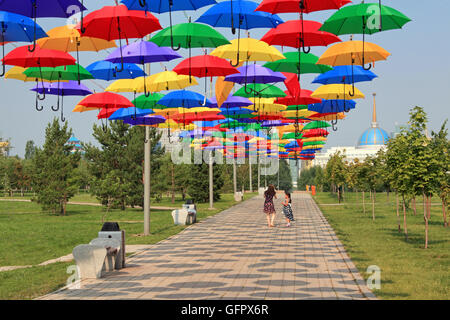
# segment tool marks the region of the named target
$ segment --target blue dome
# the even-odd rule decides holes
[[[377,127],[373,127],[365,131],[362,135],[359,141],[358,146],[368,146],[385,145],[388,141],[390,138],[387,132],[382,129]]]

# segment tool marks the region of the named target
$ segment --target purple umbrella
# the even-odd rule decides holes
[[[221,106],[221,108],[231,108],[244,107],[253,105],[252,101],[246,98],[237,96],[230,95],[226,100]],[[214,108],[218,108],[218,106],[217,99],[214,97],[210,99],[210,100],[212,104],[211,107]]]
[[[147,126],[154,125],[162,123],[164,123],[167,119],[162,116],[153,116],[148,116],[140,117],[133,119],[129,118],[124,120],[124,124],[125,123],[135,126],[138,125],[142,125]]]
[[[92,91],[84,85],[80,84],[76,81],[71,81],[67,82],[54,82],[56,83],[45,82],[43,86],[39,87],[39,84],[30,90],[42,94],[44,93],[52,95],[57,95],[57,107],[52,106],[51,109],[56,112],[61,108],[61,121],[64,122],[66,120],[63,114],[64,96],[86,96],[92,94]],[[44,107],[39,108],[37,104],[38,102],[36,98],[36,109],[40,110]],[[60,95],[61,97],[61,105],[60,102]]]
[[[144,67],[145,63],[166,62],[176,59],[182,58],[183,57],[170,48],[166,47],[160,47],[151,42],[145,41],[139,41],[122,47],[117,49],[104,60],[114,63],[122,63],[122,70],[118,70],[116,66],[116,72],[123,72],[123,63],[129,63],[140,64]],[[146,89],[146,83],[145,79],[146,75],[144,73],[144,91],[146,97],[150,96]]]
[[[34,19],[34,40],[32,49],[29,46],[29,51],[32,52],[36,49],[36,18],[49,18],[53,17],[60,18],[68,18],[74,14],[81,12],[87,9],[83,5],[83,0],[81,3],[77,0],[13,0],[15,1],[0,0],[0,11],[5,11],[23,15]]]
[[[225,82],[226,81],[242,84],[253,83],[260,83],[264,84],[273,83],[283,82],[287,79],[283,74],[279,72],[275,72],[268,68],[256,64],[240,67],[237,69],[240,73],[230,75],[225,78]]]

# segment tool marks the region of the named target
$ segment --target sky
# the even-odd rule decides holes
[[[439,130],[443,122],[450,117],[450,63],[449,59],[450,45],[449,37],[450,23],[448,16],[450,9],[450,1],[446,0],[413,1],[409,0],[382,0],[383,4],[397,9],[413,20],[402,29],[383,32],[366,37],[367,41],[380,45],[392,54],[386,61],[377,62],[373,71],[380,77],[371,82],[356,85],[366,95],[366,99],[358,101],[356,108],[349,113],[346,119],[338,123],[339,130],[330,134],[327,147],[340,146],[355,146],[362,132],[370,127],[373,101],[372,93],[377,93],[378,123],[389,133],[394,131],[396,125],[403,125],[408,122],[410,110],[415,106],[422,106],[428,114],[430,132]],[[59,113],[51,112],[51,106],[56,104],[56,96],[49,96],[42,104],[45,110],[39,113],[35,109],[35,94],[30,90],[36,84],[0,78],[0,137],[11,140],[12,148],[11,155],[24,156],[26,141],[33,140],[39,147],[44,143],[46,126],[55,117],[59,117]],[[75,113],[70,112],[83,97],[68,98],[64,99],[65,116],[76,137],[82,141],[95,143],[92,133],[93,124],[100,124],[95,112]],[[81,64],[85,67],[93,62],[104,59],[112,50],[95,53],[81,52]],[[194,22],[207,8],[196,11],[178,12],[173,15],[174,24],[187,22],[187,17],[192,16]],[[84,3],[91,13],[105,5],[114,5],[114,0],[85,0]],[[46,30],[66,24],[66,19],[39,19],[38,23]],[[324,11],[305,15],[305,19],[323,22],[335,12]],[[92,90],[100,92],[111,83],[87,80],[82,82]],[[319,86],[311,83],[315,76],[302,76],[302,89],[316,90]],[[153,64],[151,68],[152,73],[161,72],[163,65],[173,69],[182,59],[163,64]],[[155,14],[164,28],[170,24],[168,14]],[[250,36],[260,39],[269,29],[255,29],[250,31]],[[327,49],[324,47],[313,47],[311,53],[319,56]],[[233,39],[231,32],[224,28],[216,29],[229,39]],[[279,15],[284,21],[296,19],[296,15],[288,14]],[[199,86],[191,88],[200,92],[204,91],[203,79],[199,80]],[[6,45],[6,53],[13,49],[13,45]],[[179,53],[187,58],[187,51],[182,49]],[[343,41],[349,40],[349,36],[340,36]],[[201,54],[201,50],[193,51],[193,55]],[[357,35],[354,39],[360,40],[361,36]],[[286,48],[285,52],[294,50]]]

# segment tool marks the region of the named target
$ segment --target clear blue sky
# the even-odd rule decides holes
[[[377,92],[378,120],[382,127],[389,132],[393,131],[396,123],[405,124],[408,120],[409,109],[417,105],[424,107],[429,117],[431,130],[438,130],[445,119],[450,118],[450,64],[449,60],[450,46],[450,20],[448,16],[450,9],[450,0],[413,1],[409,0],[383,0],[383,4],[396,8],[412,19],[402,30],[389,31],[366,37],[367,41],[374,42],[383,47],[392,54],[387,61],[377,63],[374,72],[380,77],[372,82],[356,86],[367,95],[366,100],[359,100],[356,109],[351,111],[347,118],[339,124],[339,131],[330,133],[328,147],[342,145],[355,145],[361,133],[371,125],[372,93]],[[35,110],[35,95],[30,90],[35,84],[11,80],[0,79],[0,137],[10,138],[13,146],[12,154],[24,155],[26,141],[34,140],[38,146],[43,145],[45,129],[49,121],[60,114],[51,111],[50,106],[56,102],[56,97],[50,96],[44,102],[45,109],[42,113]],[[76,136],[84,142],[94,142],[92,135],[92,125],[98,122],[95,112],[77,113],[70,112],[82,97],[65,98],[65,110],[66,117]],[[104,51],[99,53],[81,53],[81,61],[83,66],[105,58],[108,52]],[[41,19],[37,22],[47,30],[66,23],[64,19]],[[113,5],[114,1],[85,0],[85,6],[91,11],[99,8],[104,5]],[[323,22],[335,11],[327,11],[308,15],[306,19]],[[304,77],[302,88],[313,90],[318,86],[311,84],[312,77]],[[174,14],[175,23],[187,22],[183,12]],[[168,26],[168,14],[157,15],[164,27]],[[252,37],[259,38],[268,30],[251,31]],[[320,56],[326,48],[314,47],[311,52]],[[186,13],[195,19],[199,17],[204,10]],[[91,82],[83,82],[93,90],[102,91]],[[231,32],[222,28],[219,31],[231,39]],[[152,72],[159,72],[162,67],[159,64],[152,66]],[[285,20],[295,19],[294,15],[280,15]],[[177,60],[166,67],[172,68],[182,60]],[[109,83],[98,81],[101,86],[106,87]],[[200,81],[199,91],[203,90],[202,81]],[[187,55],[186,51],[180,50],[181,54]],[[342,40],[348,40],[348,36],[343,36]],[[8,44],[7,52],[13,48]]]

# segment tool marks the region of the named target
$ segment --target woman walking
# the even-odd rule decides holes
[[[269,185],[267,191],[265,191],[264,195],[265,199],[264,208],[264,213],[266,213],[268,227],[274,227],[275,211],[274,203],[273,202],[273,198],[277,199],[275,189],[273,185]]]

